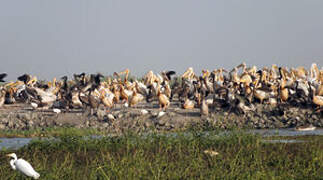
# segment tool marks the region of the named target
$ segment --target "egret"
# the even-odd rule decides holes
[[[10,164],[13,170],[17,170],[21,172],[22,173],[27,176],[32,177],[35,179],[38,179],[40,176],[40,174],[36,172],[30,164],[31,163],[29,163],[23,159],[17,159],[17,155],[14,153],[10,153],[12,154],[8,154],[7,156],[12,158],[14,158],[10,160]]]

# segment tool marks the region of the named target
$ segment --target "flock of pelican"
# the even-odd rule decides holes
[[[256,66],[248,67],[244,62],[229,71],[222,68],[211,71],[207,70],[203,70],[200,76],[196,74],[190,66],[185,73],[180,76],[176,76],[176,71],[164,71],[159,74],[155,74],[150,70],[142,79],[128,79],[129,69],[116,73],[109,77],[106,77],[101,74],[74,74],[73,80],[68,80],[67,76],[62,77],[58,82],[56,78],[49,82],[37,80],[37,77],[26,74],[19,76],[16,82],[7,82],[3,79],[8,75],[5,73],[0,74],[0,108],[5,104],[22,103],[26,103],[35,109],[53,109],[54,112],[67,111],[71,109],[81,109],[85,110],[90,109],[90,114],[93,115],[95,110],[103,106],[108,112],[117,105],[121,105],[125,108],[130,107],[137,107],[138,104],[145,101],[148,103],[158,102],[160,109],[165,110],[169,107],[171,102],[176,100],[182,109],[187,109],[200,108],[201,116],[208,116],[209,112],[209,107],[225,109],[244,114],[250,111],[254,111],[256,103],[269,105],[273,107],[284,105],[300,106],[311,108],[317,112],[321,112],[323,108],[323,68],[319,69],[314,62],[308,71],[304,67],[292,68],[280,67],[273,65],[269,68],[265,67],[258,70]],[[15,170],[20,171],[27,176],[38,179],[40,176],[27,161],[17,158],[16,154],[12,153],[7,156],[14,158],[10,162],[11,167]],[[219,154],[215,151],[207,150],[203,152],[213,156]],[[316,128],[312,126],[310,129]]]
[[[62,77],[59,81],[55,78],[49,82],[37,80],[37,77],[27,74],[18,77],[16,82],[6,82],[2,79],[6,77],[5,73],[0,74],[0,108],[5,104],[22,103],[27,103],[35,109],[54,109],[58,112],[73,109],[83,109],[93,115],[98,108],[103,108],[108,111],[119,105],[124,108],[131,107],[138,108],[138,104],[145,101],[149,103],[158,103],[161,110],[166,110],[170,105],[172,101],[176,101],[179,106],[184,109],[200,108],[201,115],[208,116],[210,107],[214,109],[219,108],[226,108],[230,111],[234,111],[238,113],[246,113],[249,111],[255,111],[255,103],[266,104],[274,107],[280,105],[284,105],[305,106],[311,108],[317,112],[321,112],[323,105],[323,68],[319,69],[314,62],[308,71],[303,67],[293,68],[279,67],[273,64],[270,68],[266,67],[259,69],[255,66],[249,67],[244,62],[229,71],[222,68],[211,71],[205,70],[199,75],[194,72],[193,68],[188,68],[181,76],[177,76],[175,71],[164,71],[159,74],[149,71],[145,76],[140,79],[129,78],[129,68],[119,73],[115,72],[112,76],[104,76],[100,73],[94,74],[90,74],[82,73],[73,75],[73,79],[69,80],[67,76]]]

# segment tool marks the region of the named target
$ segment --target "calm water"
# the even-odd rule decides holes
[[[7,149],[17,149],[29,143],[32,139],[33,138],[0,138],[0,149],[6,148]]]
[[[317,135],[323,135],[323,128],[318,128],[312,131],[296,131],[293,129],[263,129],[249,130],[249,132],[253,134],[257,134],[261,135],[265,137],[272,136],[296,136]],[[32,139],[33,138],[0,138],[0,150],[5,148],[6,149],[17,149],[23,146],[28,144]],[[283,140],[266,140],[263,142],[276,143],[292,143],[303,142],[305,141],[295,140],[285,140],[281,139]],[[99,138],[102,136],[90,136],[90,138]],[[220,132],[220,135],[225,135],[227,133],[231,133],[229,132],[225,132],[222,134]],[[176,134],[171,134],[171,136],[176,136]],[[206,131],[205,135],[209,134]],[[37,137],[34,139],[38,139]]]
[[[298,136],[315,135],[323,135],[323,128],[316,128],[315,130],[311,131],[296,131],[295,129],[292,128],[288,129],[255,129],[248,131],[254,134],[259,134],[266,137],[271,136]]]

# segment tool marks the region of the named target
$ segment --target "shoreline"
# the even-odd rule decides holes
[[[82,112],[82,110],[75,110],[68,112],[55,113],[52,109],[44,110],[33,110],[25,104],[6,105],[0,109],[0,130],[30,130],[42,128],[69,127],[84,129],[90,128],[109,133],[114,133],[119,134],[128,131],[138,132],[161,131],[178,131],[189,129],[218,129],[239,128],[259,129],[292,128],[307,125],[312,125],[318,128],[323,128],[323,113],[314,113],[312,108],[298,107],[279,108],[258,104],[255,111],[240,115],[233,113],[229,113],[223,109],[216,109],[207,116],[200,116],[200,110],[197,108],[190,110],[178,108],[175,103],[163,113],[157,108],[157,104],[150,105],[142,102],[137,108],[129,108],[125,109],[120,106],[113,109],[108,112],[103,109],[99,108],[95,115],[90,116],[88,112]],[[147,112],[143,113],[144,108]]]

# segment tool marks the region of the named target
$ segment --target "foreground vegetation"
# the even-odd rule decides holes
[[[36,140],[27,146],[15,151],[18,156],[30,162],[41,175],[41,179],[165,179],[318,179],[322,177],[323,150],[322,136],[313,136],[310,141],[299,143],[263,143],[262,137],[238,132],[234,132],[224,136],[213,133],[208,134],[207,136],[195,131],[190,133],[164,134],[166,135],[152,134],[141,136],[131,134],[115,137],[91,138],[83,138],[79,136],[69,135],[62,136],[55,140]],[[0,151],[0,179],[24,179],[25,177],[18,172],[10,169],[9,160],[5,155],[9,150]],[[204,153],[205,149],[220,153],[214,156]]]

